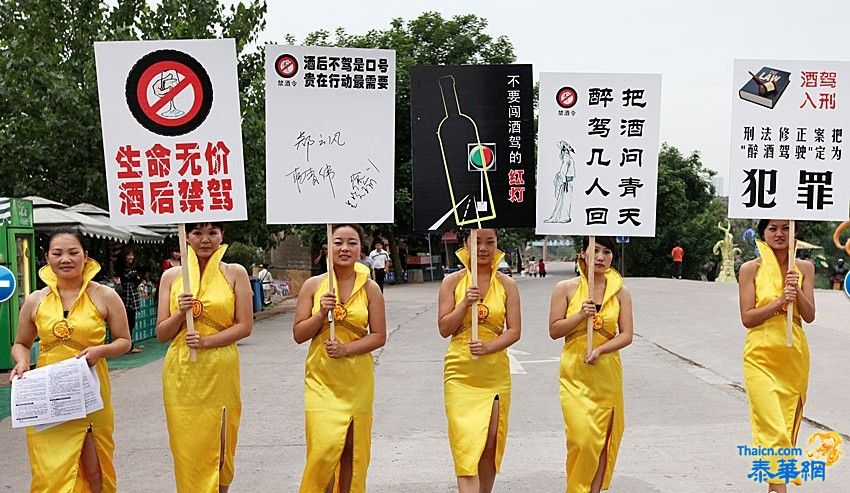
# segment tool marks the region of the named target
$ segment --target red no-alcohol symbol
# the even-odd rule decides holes
[[[298,72],[298,63],[296,58],[289,54],[283,54],[276,59],[275,66],[276,71],[282,78],[291,78]]]
[[[199,62],[187,54],[174,50],[159,50],[145,55],[134,65],[127,77],[125,91],[128,107],[136,120],[145,128],[160,135],[171,136],[183,135],[199,127],[209,114],[213,99],[212,84],[206,71]]]
[[[563,108],[571,108],[576,104],[578,99],[576,91],[570,87],[563,87],[559,89],[556,95],[556,100],[559,106]]]

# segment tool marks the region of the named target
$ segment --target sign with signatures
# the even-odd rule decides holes
[[[265,49],[266,84],[266,164],[267,222],[273,224],[355,222],[394,223],[394,153],[395,131],[395,51],[380,50],[267,45]]]
[[[117,225],[141,225],[246,220],[247,214],[235,42],[232,38],[219,40],[186,40],[98,42],[94,45],[102,126],[107,188],[111,223]]]

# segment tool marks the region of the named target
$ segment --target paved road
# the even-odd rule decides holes
[[[708,491],[717,492],[766,491],[746,478],[752,460],[737,456],[736,445],[750,443],[747,401],[742,389],[741,352],[745,331],[737,318],[737,287],[689,281],[627,279],[635,300],[636,335],[633,345],[623,351],[626,426],[611,493]],[[436,333],[436,283],[386,287],[389,338],[386,347],[376,353],[376,394],[369,492],[456,492],[442,400],[442,359],[447,343]],[[244,409],[237,459],[237,476],[231,491],[296,492],[304,460],[303,411],[303,363],[308,345],[296,346],[291,339],[292,313],[256,323],[253,337],[240,345]],[[557,361],[562,344],[549,340],[547,326],[549,296],[554,283],[572,274],[571,264],[551,263],[547,279],[518,279],[523,300],[523,338],[512,348],[516,362],[507,448],[496,492],[556,492],[564,490],[565,443],[557,387]],[[161,400],[161,360],[140,368],[112,373],[116,416],[116,461],[121,492],[173,492],[170,458]],[[810,392],[799,446],[820,425],[850,435],[850,394],[846,391],[850,370],[850,301],[839,292],[817,291],[817,322],[807,327],[812,356]],[[24,434],[0,421],[0,490],[24,491],[29,479]],[[850,481],[850,456],[828,469],[826,483],[806,483],[806,492],[838,492]]]

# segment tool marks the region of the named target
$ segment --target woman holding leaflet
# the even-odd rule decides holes
[[[491,492],[505,451],[511,391],[510,366],[506,349],[519,340],[521,332],[520,298],[515,281],[496,269],[505,254],[497,249],[497,234],[495,229],[478,229],[471,233],[477,235],[477,283],[473,282],[468,238],[465,247],[456,252],[465,268],[446,277],[440,286],[438,323],[440,335],[451,338],[444,360],[444,393],[450,443],[459,493]],[[471,327],[471,306],[478,301],[479,340],[472,340]]]
[[[130,336],[123,303],[117,292],[91,280],[100,270],[100,264],[88,257],[79,232],[69,229],[53,231],[48,241],[47,264],[39,270],[39,277],[48,286],[29,295],[21,308],[18,330],[12,354],[15,365],[9,378],[23,377],[30,366],[30,350],[37,335],[40,340],[37,368],[73,357],[85,357],[97,374],[104,407],[82,418],[66,422],[38,432],[32,427],[27,427],[27,441],[32,475],[31,492],[73,491],[80,492],[115,492],[117,488],[113,459],[114,443],[113,439],[114,421],[109,374],[105,358],[122,355],[130,349]],[[108,324],[112,342],[104,345]]]
[[[293,329],[294,340],[300,344],[311,340],[305,364],[305,408],[307,456],[300,487],[300,493],[365,493],[366,478],[370,457],[374,381],[372,352],[386,344],[386,321],[383,295],[377,283],[370,279],[370,269],[360,262],[363,233],[359,225],[339,224],[332,228],[331,249],[334,286],[330,290],[327,273],[312,277],[305,282],[299,293]],[[336,339],[330,339],[329,313],[333,315]]]
[[[558,282],[551,297],[549,332],[552,339],[564,338],[560,367],[560,396],[567,442],[567,459],[566,463],[567,493],[594,493],[609,489],[624,428],[622,374],[619,350],[631,344],[633,336],[632,300],[620,274],[610,267],[614,258],[615,244],[611,237],[596,237],[595,252],[588,252],[589,240],[586,236],[582,244],[582,254],[578,262],[580,277]],[[593,349],[588,357],[587,349],[586,326],[589,318],[593,319]],[[587,276],[589,271],[594,277],[594,292],[589,294]]]

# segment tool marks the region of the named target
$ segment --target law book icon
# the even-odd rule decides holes
[[[439,84],[445,115],[437,126],[437,135],[455,220],[457,226],[472,224],[480,226],[480,222],[496,218],[496,213],[488,173],[494,161],[488,151],[488,146],[482,145],[476,121],[462,112],[459,100],[454,75],[440,77]],[[477,173],[479,180],[469,180],[469,173]],[[477,156],[470,156],[469,143],[474,143],[473,152]],[[473,171],[469,171],[470,161],[478,164]]]

